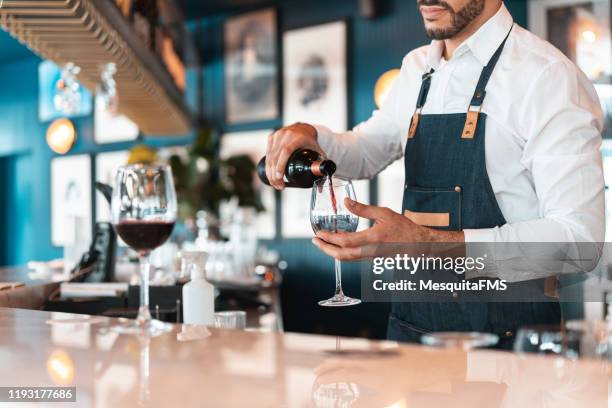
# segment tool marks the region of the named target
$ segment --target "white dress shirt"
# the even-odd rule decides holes
[[[600,151],[603,112],[593,87],[585,75],[555,47],[515,24],[487,87],[482,110],[487,115],[485,152],[487,172],[498,203],[507,223],[501,227],[464,230],[466,242],[603,242],[605,229],[604,216],[604,182]],[[412,51],[404,58],[400,75],[383,106],[369,119],[348,132],[335,133],[322,126],[317,126],[319,143],[328,156],[338,164],[338,175],[353,178],[372,178],[391,163],[403,156],[407,140],[407,134],[421,83],[421,75],[430,68],[435,68],[428,97],[421,114],[466,113],[481,72],[512,26],[513,19],[503,3],[500,10],[475,33],[457,48],[450,60],[443,60],[444,42],[437,41]]]

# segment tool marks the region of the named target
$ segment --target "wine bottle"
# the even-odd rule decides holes
[[[293,153],[288,160],[284,174],[285,187],[306,188],[311,188],[316,181],[328,176],[333,175],[336,170],[336,166],[334,162],[330,160],[324,160],[318,152],[311,150],[298,150]],[[270,185],[266,173],[266,157],[264,156],[257,165],[257,172],[260,179],[265,185]]]

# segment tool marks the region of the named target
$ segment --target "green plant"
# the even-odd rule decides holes
[[[223,160],[218,157],[218,135],[212,128],[202,128],[198,132],[192,146],[189,147],[187,157],[176,155],[170,157],[169,162],[175,177],[175,184],[179,206],[179,216],[184,219],[193,217],[198,210],[205,209],[218,214],[220,202],[236,197],[240,206],[247,207],[252,207],[259,211],[264,210],[259,196],[253,184],[256,166],[252,159],[246,155],[236,155]]]

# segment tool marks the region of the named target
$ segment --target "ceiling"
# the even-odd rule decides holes
[[[276,4],[291,0],[175,0],[183,10],[187,20],[195,19],[239,9],[246,9]],[[30,57],[34,55],[29,49],[21,44],[0,28],[0,60],[2,64],[20,59]]]

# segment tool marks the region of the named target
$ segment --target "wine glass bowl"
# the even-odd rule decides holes
[[[310,212],[310,217],[311,225],[315,234],[320,231],[327,231],[335,233],[342,232],[356,232],[359,221],[359,217],[351,213],[344,205],[344,198],[356,199],[354,188],[351,181],[335,177],[326,177],[315,182],[312,189]],[[322,306],[349,306],[361,303],[361,300],[352,298],[345,295],[342,289],[341,278],[341,262],[335,258],[335,268],[336,288],[334,296],[329,299],[321,301],[318,304]]]
[[[154,336],[170,330],[170,325],[152,319],[149,308],[148,286],[150,270],[149,255],[152,250],[162,245],[171,235],[177,216],[177,205],[176,194],[171,170],[169,166],[161,165],[132,164],[121,167],[117,173],[111,201],[112,221],[118,234],[126,244],[138,252],[140,260],[140,306],[137,319],[127,324],[115,327],[117,331],[130,333],[143,334]]]

